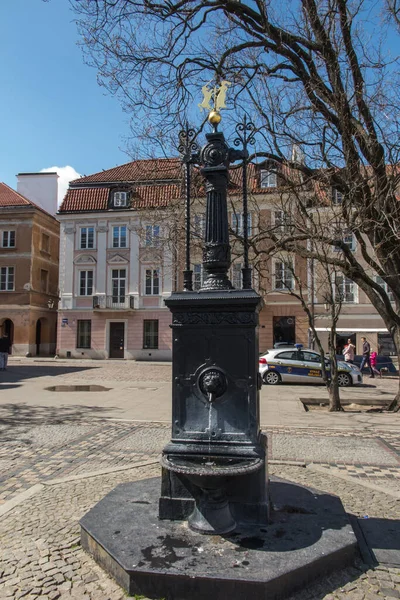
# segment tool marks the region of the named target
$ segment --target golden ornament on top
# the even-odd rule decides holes
[[[226,108],[226,95],[228,87],[231,85],[231,82],[224,80],[220,84],[209,88],[211,81],[202,87],[203,101],[197,105],[199,106],[201,112],[206,109],[210,111],[208,118],[209,122],[214,126],[218,125],[221,120],[220,110]],[[209,103],[213,101],[213,106]]]
[[[214,126],[219,124],[221,120],[221,116],[219,112],[215,110],[213,110],[209,113],[208,117],[208,121]]]

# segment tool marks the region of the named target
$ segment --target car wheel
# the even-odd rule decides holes
[[[272,371],[267,371],[264,375],[264,382],[269,385],[276,385],[280,383],[281,379],[280,375],[276,371],[270,370]]]
[[[349,374],[345,373],[338,373],[338,383],[339,387],[347,387],[352,385],[352,380]]]

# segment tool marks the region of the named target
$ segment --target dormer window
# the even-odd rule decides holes
[[[277,187],[277,173],[271,170],[261,170],[260,173],[260,187],[263,188],[273,188]]]
[[[127,205],[127,196],[128,196],[127,192],[123,192],[119,191],[118,192],[114,192],[113,197],[113,205],[115,208],[119,208],[126,207]]]
[[[343,196],[341,192],[338,190],[334,188],[332,188],[332,204],[334,205],[338,205],[342,204],[343,200]]]

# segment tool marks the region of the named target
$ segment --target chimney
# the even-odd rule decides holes
[[[55,172],[42,172],[40,173],[21,173],[17,174],[17,192],[24,196],[55,217],[58,207],[58,181],[59,175]]]

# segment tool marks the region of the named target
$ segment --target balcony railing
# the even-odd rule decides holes
[[[98,310],[132,310],[135,308],[134,303],[134,296],[116,295],[104,295],[100,296],[93,296],[93,309]]]

